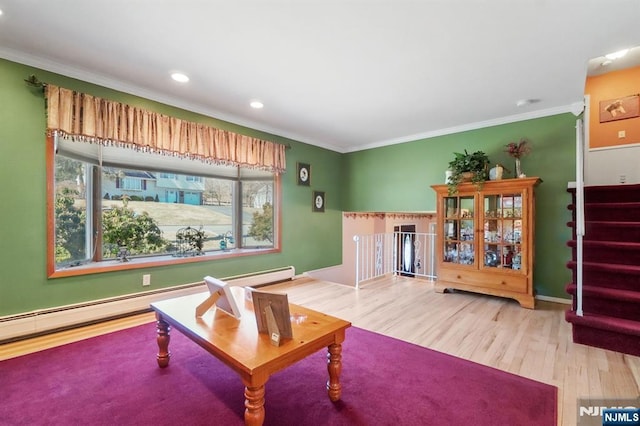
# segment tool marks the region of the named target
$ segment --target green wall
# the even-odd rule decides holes
[[[455,152],[482,150],[487,153],[493,164],[500,163],[513,172],[515,163],[503,151],[506,144],[524,137],[531,141],[532,153],[522,159],[523,172],[530,176],[538,176],[544,181],[536,190],[536,223],[534,284],[537,294],[568,299],[563,287],[570,281],[570,272],[565,265],[570,258],[570,252],[566,244],[572,234],[566,223],[572,219],[567,206],[570,202],[570,196],[566,191],[567,183],[575,180],[575,117],[569,113],[491,127],[346,154],[345,166],[348,171],[343,199],[345,211],[435,211],[435,194],[430,185],[444,183],[444,173]]]
[[[126,94],[5,60],[0,60],[0,176],[2,182],[0,216],[0,316],[166,287],[199,281],[206,275],[224,277],[292,265],[300,272],[341,264],[342,259],[341,246],[342,239],[340,193],[343,182],[342,169],[343,156],[335,152],[235,125]],[[290,145],[287,151],[287,173],[282,176],[282,253],[216,260],[204,262],[64,278],[46,279],[46,190],[45,161],[45,114],[43,93],[27,87],[24,81],[32,73],[43,81],[182,118]],[[311,163],[313,173],[311,187],[297,186],[295,172],[297,162]],[[312,190],[326,191],[326,213],[312,213]],[[149,273],[152,277],[152,287],[142,287],[142,275]]]
[[[435,209],[435,195],[429,185],[444,182],[444,171],[455,150],[484,150],[492,160],[513,169],[513,164],[502,150],[506,143],[526,136],[532,142],[533,152],[523,159],[523,170],[530,176],[540,176],[544,181],[537,189],[535,288],[539,294],[555,297],[567,297],[563,286],[571,279],[565,264],[570,254],[565,242],[570,238],[567,183],[574,180],[575,136],[575,117],[567,114],[509,124],[346,154],[339,153],[239,126],[127,94],[12,62],[0,60],[0,176],[3,183],[0,217],[0,316],[143,291],[142,274],[152,274],[152,290],[201,280],[204,275],[224,277],[290,265],[300,272],[341,264],[341,211],[431,211]],[[28,87],[23,80],[34,73],[40,80],[186,119],[290,145],[287,155],[287,172],[282,179],[282,253],[216,260],[206,262],[52,279],[46,278],[46,225],[45,116],[43,94]],[[310,163],[312,167],[312,187],[296,185],[296,162]],[[312,213],[311,207],[312,190],[326,191],[326,213]]]

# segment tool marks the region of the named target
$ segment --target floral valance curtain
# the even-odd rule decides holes
[[[139,108],[47,84],[45,91],[47,102],[47,131],[63,137],[106,145],[117,145],[139,150],[196,159],[217,164],[233,165],[257,168],[278,173],[284,172],[286,168],[285,155],[285,145],[262,140],[228,131],[164,115]]]

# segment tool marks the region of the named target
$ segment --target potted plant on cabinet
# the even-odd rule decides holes
[[[450,195],[456,193],[459,184],[466,181],[473,182],[479,189],[488,178],[488,173],[489,157],[482,151],[477,151],[473,153],[468,153],[466,149],[464,153],[454,152],[455,158],[449,162],[449,169],[451,173],[447,180]]]

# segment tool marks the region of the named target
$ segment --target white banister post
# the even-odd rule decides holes
[[[583,236],[585,235],[584,210],[584,140],[583,123],[581,119],[576,120],[576,184],[576,221],[575,225],[577,242],[576,253],[576,293],[577,298],[576,303],[576,314],[583,317]]]
[[[357,234],[353,238],[353,240],[356,244],[356,254],[355,267],[356,269],[355,274],[356,272],[355,277],[356,289],[360,288],[359,287],[359,261],[360,263],[359,254],[359,250],[360,246],[359,242],[360,238]]]
[[[431,222],[430,230],[431,234],[429,238],[430,239],[431,253],[430,259],[431,261],[431,269],[430,269],[432,276],[436,276],[435,267],[436,250],[435,243],[436,228],[436,224],[432,223]]]

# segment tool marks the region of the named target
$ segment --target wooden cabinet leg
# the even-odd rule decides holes
[[[170,325],[165,321],[162,318],[159,314],[156,314],[157,322],[157,342],[159,350],[157,356],[157,360],[159,367],[164,368],[169,365],[170,355],[168,348],[170,340]]]
[[[329,379],[327,386],[328,394],[331,401],[336,401],[340,400],[342,387],[339,380],[342,368],[341,358],[342,346],[341,344],[333,344],[328,347],[328,352],[327,356],[328,360],[327,367],[328,367]]]

